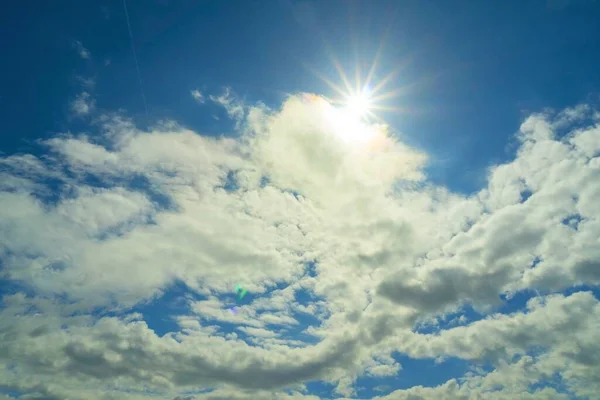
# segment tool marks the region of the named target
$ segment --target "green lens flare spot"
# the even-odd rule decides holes
[[[247,291],[247,290],[242,288],[241,285],[238,284],[235,288],[235,291],[237,295],[239,292],[239,300],[240,300],[246,295]]]

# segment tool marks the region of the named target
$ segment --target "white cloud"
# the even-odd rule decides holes
[[[391,355],[396,351],[418,358],[456,357],[475,363],[487,360],[494,370],[478,370],[434,388],[416,387],[387,394],[380,399],[458,398],[568,399],[551,387],[530,391],[530,386],[558,374],[572,393],[585,397],[598,392],[600,349],[595,340],[600,322],[600,302],[588,292],[534,297],[526,310],[507,315],[493,314],[502,294],[509,295],[525,288],[551,293],[580,284],[599,284],[600,190],[600,129],[588,119],[592,108],[579,107],[556,114],[533,115],[523,123],[519,134],[520,148],[514,160],[490,169],[487,187],[469,197],[427,183],[423,170],[427,156],[399,142],[386,125],[367,125],[368,145],[347,139],[349,132],[332,123],[320,100],[303,95],[289,97],[278,111],[243,103],[228,91],[210,99],[222,105],[239,129],[240,139],[206,137],[169,122],[142,132],[123,116],[100,116],[101,136],[63,135],[45,141],[49,157],[13,156],[0,159],[0,259],[6,276],[28,287],[32,297],[17,294],[6,297],[0,315],[0,382],[11,389],[49,398],[151,398],[150,391],[160,393],[156,398],[174,398],[205,387],[215,391],[197,395],[198,399],[315,399],[302,393],[302,383],[317,379],[334,382],[338,392],[352,397],[355,377],[402,374],[404,368]],[[207,299],[182,299],[183,315],[170,315],[182,331],[158,337],[138,315],[127,315],[130,308],[158,296],[178,279]],[[415,326],[459,309],[465,303],[486,314],[480,321],[453,323],[434,334],[417,334]],[[224,298],[241,281],[254,299],[232,314]],[[317,320],[308,328],[299,321],[300,313],[308,312]],[[306,306],[295,302],[300,290],[314,297]],[[118,316],[100,317],[89,310],[108,309]],[[314,275],[306,272],[308,262],[315,262]]]
[[[226,88],[222,94],[218,96],[210,95],[209,99],[215,103],[223,107],[226,111],[229,117],[236,122],[236,129],[239,129],[241,123],[244,117],[245,113],[243,104],[235,97],[230,88]]]
[[[83,44],[79,41],[73,41],[73,46],[79,55],[82,59],[89,59],[91,58],[91,54],[89,50],[83,46]]]
[[[196,89],[190,91],[191,96],[195,99],[194,100],[200,104],[203,104],[205,101],[204,95],[198,90]]]
[[[75,115],[80,117],[88,115],[95,110],[96,104],[95,100],[89,93],[84,91],[76,96],[75,100],[72,101],[71,106],[71,110]]]

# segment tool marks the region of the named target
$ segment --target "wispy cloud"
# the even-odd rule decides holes
[[[242,103],[235,97],[230,88],[225,88],[222,94],[218,96],[211,95],[209,96],[210,100],[224,108],[230,118],[236,121],[238,127],[244,117],[245,111]]]
[[[81,76],[76,76],[76,79],[81,86],[85,89],[89,91],[93,91],[96,85],[96,81],[94,78],[88,77],[88,78]]]
[[[76,96],[75,100],[72,101],[71,106],[71,111],[77,116],[85,116],[89,114],[94,111],[96,104],[95,100],[89,93],[84,91]]]
[[[82,59],[89,59],[91,58],[91,54],[89,50],[85,48],[81,42],[79,41],[73,41],[73,46],[79,55]]]
[[[194,100],[200,104],[206,103],[205,102],[205,100],[204,96],[199,90],[195,89],[193,90],[191,90],[190,93]]]

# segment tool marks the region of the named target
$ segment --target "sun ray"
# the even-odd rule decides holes
[[[337,85],[318,71],[307,64],[306,63],[302,63],[304,67],[322,81],[328,86],[335,91],[338,95],[343,96],[347,93],[347,89],[346,91],[338,85]]]
[[[425,114],[434,110],[433,106],[426,107],[428,106],[389,106],[380,105],[371,107],[372,112],[378,111],[381,112],[389,112],[402,115],[408,115],[406,114],[412,115]]]
[[[347,76],[338,60],[332,55],[330,55],[330,59],[331,59],[334,65],[334,66],[346,88],[347,92],[351,91],[352,86],[350,82],[347,77]]]
[[[399,74],[399,70],[395,70],[390,73],[383,78],[383,79],[379,81],[377,85],[372,88],[371,91],[372,95],[374,96],[381,90],[393,79]]]
[[[399,113],[405,113],[403,112],[410,109],[408,107],[392,106],[385,106],[379,105],[377,106],[373,106],[372,109],[374,111],[392,112]]]
[[[380,79],[376,74],[381,65],[389,35],[392,30],[394,10],[391,9],[389,22],[378,42],[372,59],[369,63],[361,62],[359,48],[355,46],[353,51],[355,60],[353,79],[337,57],[323,32],[319,32],[322,40],[326,55],[337,74],[340,81],[336,82],[321,72],[301,61],[303,66],[332,90],[335,94],[327,98],[321,96],[328,104],[345,111],[345,118],[358,118],[365,121],[374,121],[383,122],[376,112],[392,112],[402,114],[411,112],[411,108],[389,104],[390,99],[403,96],[423,83],[423,79],[417,82],[405,83],[401,86],[393,88],[394,84],[414,60],[415,54],[422,52],[422,48],[403,57],[403,61]]]
[[[389,73],[382,79],[378,82],[376,86],[372,89],[372,93],[375,94],[388,85],[392,81],[399,76],[402,71],[405,70],[408,65],[413,61],[412,56],[407,56],[404,62]]]
[[[383,35],[382,36],[378,46],[370,68],[366,78],[364,86],[370,88],[371,82],[373,79],[378,65],[384,49],[385,44],[391,32],[391,29],[393,25],[392,23],[389,23]]]
[[[375,74],[375,70],[376,70],[380,55],[380,49],[379,48],[374,58],[366,78],[365,81],[364,87],[369,89],[372,93],[373,92],[371,88],[371,81],[372,81]]]
[[[414,91],[416,88],[425,86],[432,83],[438,76],[438,74],[432,74],[432,75],[425,77],[413,82],[404,85],[395,89],[387,91],[378,95],[373,95],[372,97],[374,102],[379,102],[385,100],[402,96],[411,91]]]
[[[357,62],[356,64],[355,71],[355,84],[354,93],[357,94],[361,93],[362,88],[361,87],[361,72],[360,63]]]

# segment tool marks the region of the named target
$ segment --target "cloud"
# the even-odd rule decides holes
[[[395,358],[396,352],[422,361],[452,357],[470,362],[472,371],[435,387],[414,387],[381,395],[377,399],[480,398],[566,399],[573,395],[593,397],[600,389],[595,378],[600,375],[600,348],[596,343],[600,304],[590,291],[565,289],[599,284],[600,190],[600,132],[591,107],[583,106],[556,113],[534,114],[524,121],[517,136],[520,148],[512,161],[490,168],[486,187],[470,197],[428,183],[424,170],[428,156],[400,142],[391,128],[381,124],[348,126],[322,98],[302,94],[288,97],[278,110],[245,103],[228,90],[210,100],[223,106],[236,125],[237,138],[204,136],[169,121],[142,131],[123,115],[109,114],[98,116],[95,134],[62,134],[42,142],[44,155],[16,155],[0,158],[0,260],[5,281],[18,286],[4,297],[0,317],[0,388],[40,398],[109,399],[178,398],[215,399],[318,399],[302,386],[313,379],[332,383],[339,394],[354,398],[357,378],[401,375],[408,368]],[[139,308],[159,299],[178,282],[189,292],[177,300],[178,312],[166,315],[177,327],[158,335]],[[524,310],[500,314],[498,308],[509,296],[537,291]],[[248,293],[236,314],[229,312],[231,289],[241,281]],[[462,324],[438,325],[434,333],[420,333],[419,325],[451,315]],[[464,318],[463,307],[472,307],[481,315],[475,321]],[[569,394],[557,391],[551,380],[556,378]]]
[[[91,58],[91,54],[89,50],[85,48],[81,42],[79,41],[73,41],[73,46],[81,58],[86,60]]]
[[[190,91],[191,96],[195,99],[194,100],[200,104],[203,104],[205,101],[204,96],[199,90],[195,89]]]
[[[236,122],[236,129],[239,129],[243,118],[244,118],[245,113],[243,104],[235,97],[230,88],[226,88],[220,96],[209,95],[209,99],[215,103],[223,107],[226,111],[228,116]]]
[[[81,86],[85,89],[91,91],[95,90],[94,89],[96,84],[96,80],[93,78],[86,78],[81,76],[77,76],[76,79]]]
[[[96,101],[89,93],[84,91],[76,96],[75,100],[72,101],[71,106],[71,110],[73,114],[80,117],[88,115],[95,110],[96,105]]]

